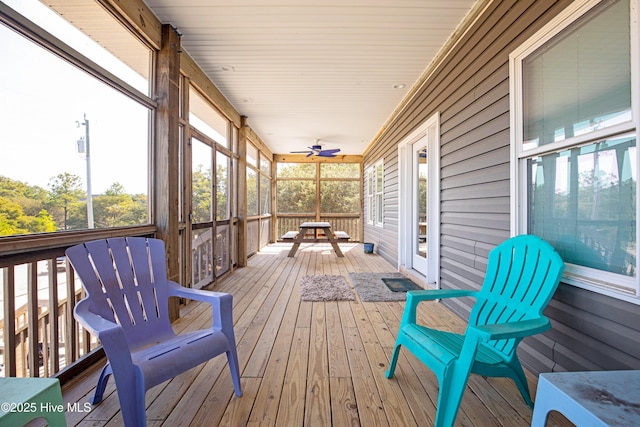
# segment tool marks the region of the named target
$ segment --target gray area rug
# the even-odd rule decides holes
[[[306,301],[327,301],[356,300],[353,292],[343,276],[335,275],[316,275],[314,276],[303,276],[300,283],[301,289],[301,300]]]
[[[387,273],[349,273],[351,281],[359,296],[361,301],[366,302],[402,301],[406,300],[406,292],[393,292],[386,286],[382,279],[385,278],[406,278],[403,274],[396,272],[391,272]]]

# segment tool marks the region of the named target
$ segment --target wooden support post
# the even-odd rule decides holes
[[[248,126],[246,116],[241,116],[241,126],[239,130],[238,155],[239,155],[237,177],[238,181],[237,186],[238,204],[238,239],[237,243],[238,251],[238,267],[245,267],[247,264],[248,254],[247,245],[247,196],[246,173],[246,150]]]
[[[157,55],[157,61],[156,65],[157,73],[155,96],[158,103],[155,119],[154,170],[154,183],[153,196],[155,204],[155,216],[154,221],[158,228],[157,237],[165,241],[168,279],[179,282],[179,258],[180,254],[179,239],[179,217],[178,213],[179,191],[179,150],[180,72],[180,34],[171,26],[165,23],[162,27],[162,39],[161,48]],[[169,309],[170,317],[172,321],[179,317],[179,302],[172,298]]]

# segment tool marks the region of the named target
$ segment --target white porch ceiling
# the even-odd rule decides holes
[[[143,0],[162,22],[172,24],[182,36],[182,46],[238,111],[248,117],[248,123],[274,153],[281,154],[304,149],[316,140],[325,148],[341,148],[341,154],[362,154],[474,5],[475,0],[183,0]]]

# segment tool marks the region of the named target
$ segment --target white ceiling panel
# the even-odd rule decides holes
[[[171,23],[182,36],[182,46],[241,114],[247,116],[249,124],[274,153],[285,153],[306,148],[318,139],[324,148],[341,148],[341,154],[361,154],[472,8],[475,1],[469,0],[207,0],[144,0],[162,23]]]

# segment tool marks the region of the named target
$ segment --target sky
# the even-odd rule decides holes
[[[0,70],[0,175],[46,188],[53,176],[66,172],[79,176],[86,186],[86,157],[79,153],[77,141],[86,135],[86,129],[83,125],[85,114],[89,124],[89,135],[91,146],[91,177],[93,194],[101,194],[115,182],[122,184],[128,193],[147,193],[148,123],[148,109],[131,100],[15,33],[7,27],[0,25],[0,56],[4,59]],[[132,74],[122,64],[88,39],[80,37],[75,29],[69,30],[55,24],[59,19],[45,7],[35,0],[1,0],[6,4],[22,11],[49,28],[51,32],[59,31],[60,37],[74,40],[77,48],[101,64],[108,64],[109,70],[119,68],[117,75]],[[140,76],[124,76],[138,88],[147,84]]]

